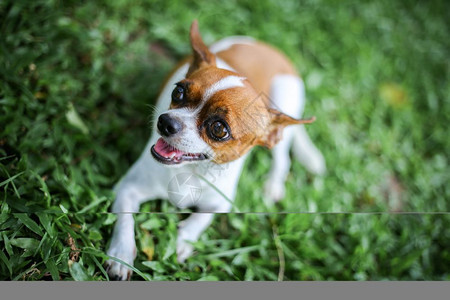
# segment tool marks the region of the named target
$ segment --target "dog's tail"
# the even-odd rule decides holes
[[[325,160],[321,152],[318,150],[309,137],[307,133],[304,125],[294,127],[295,131],[293,135],[293,145],[292,149],[295,156],[299,161],[310,172],[314,174],[321,175],[325,174],[326,170]]]

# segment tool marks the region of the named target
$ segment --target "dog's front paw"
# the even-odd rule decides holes
[[[110,257],[118,258],[119,259],[130,265],[133,265],[133,262],[136,255],[136,248],[134,239],[132,243],[122,243],[112,244],[108,250],[106,254]],[[107,272],[109,276],[110,280],[114,280],[118,281],[125,280],[129,280],[132,274],[132,270],[126,265],[114,260],[110,259],[105,262]]]
[[[278,202],[284,198],[285,196],[285,187],[284,182],[278,182],[274,180],[269,179],[265,184],[264,193],[264,195],[266,199],[269,203],[270,204]]]
[[[193,245],[189,243],[189,241],[184,240],[182,236],[181,238],[180,235],[177,239],[177,244],[176,249],[177,255],[177,259],[179,263],[184,263],[186,259],[190,257],[192,254],[194,249]]]

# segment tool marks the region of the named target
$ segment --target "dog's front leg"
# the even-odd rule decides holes
[[[178,262],[182,263],[189,257],[190,257],[194,249],[191,243],[197,241],[202,232],[210,225],[214,216],[214,213],[205,213],[199,212],[197,213],[193,213],[186,219],[181,222],[178,227],[177,246],[177,256]]]
[[[113,230],[111,242],[107,251],[107,255],[121,260],[130,265],[132,265],[136,256],[136,248],[134,228],[134,220],[133,213],[138,213],[140,201],[142,197],[140,192],[126,184],[121,184],[118,189],[116,199],[112,208],[112,212],[117,214],[117,220]],[[111,259],[109,259],[106,263],[108,273],[111,280],[127,280],[131,278],[132,270],[122,263]]]
[[[134,229],[134,219],[132,213],[119,213],[114,228],[110,246],[107,252],[108,256],[120,259],[130,265],[133,265],[133,262],[136,256],[136,247]],[[106,262],[107,270],[111,280],[129,280],[133,271],[121,263],[110,259]]]
[[[216,212],[217,213],[228,213],[231,209],[231,203],[220,201],[217,202],[213,201],[209,201],[207,206],[198,205],[198,212],[192,214],[186,219],[180,222],[178,227],[177,248],[177,258],[178,262],[183,263],[187,258],[191,256],[194,249],[192,243],[198,241],[200,236],[207,228],[211,223]]]

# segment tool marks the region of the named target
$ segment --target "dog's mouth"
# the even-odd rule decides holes
[[[178,164],[185,162],[199,161],[207,159],[209,157],[203,153],[190,153],[182,151],[174,147],[166,142],[163,138],[159,138],[157,142],[151,148],[151,154],[158,162],[169,165]]]

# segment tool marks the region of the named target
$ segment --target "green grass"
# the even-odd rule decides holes
[[[208,44],[228,35],[249,35],[274,45],[290,57],[306,81],[308,101],[305,115],[317,115],[318,121],[307,129],[327,160],[328,172],[323,178],[311,176],[295,161],[287,183],[287,197],[276,207],[275,212],[348,212],[344,214],[242,214],[217,215],[213,224],[195,245],[197,253],[183,265],[177,264],[174,252],[177,222],[184,214],[136,214],[138,252],[133,279],[178,280],[450,280],[450,215],[429,213],[450,211],[450,187],[448,126],[450,119],[449,49],[450,5],[445,1],[377,1],[372,3],[331,1],[274,1],[265,0],[215,3],[204,1],[97,1],[80,4],[76,1],[0,1],[0,280],[107,280],[102,266],[115,215],[108,214],[113,200],[112,187],[140,154],[150,132],[151,108],[164,78],[179,59],[189,52],[188,30],[192,20],[197,17],[204,39]],[[235,206],[242,212],[268,212],[262,200],[262,186],[270,164],[270,152],[258,149],[251,154],[241,178]],[[175,212],[169,203],[158,201],[143,205],[142,211]],[[429,214],[369,214],[369,212],[423,212]]]

